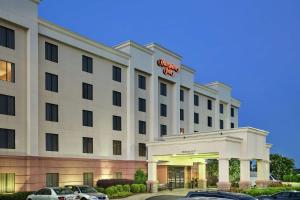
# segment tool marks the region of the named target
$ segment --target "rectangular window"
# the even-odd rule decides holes
[[[195,124],[199,124],[199,113],[194,113],[194,122]]]
[[[184,110],[182,109],[180,109],[180,120],[183,121],[184,119]]]
[[[11,49],[15,49],[15,31],[11,29],[1,26],[0,27],[0,46],[6,47]]]
[[[0,173],[0,194],[3,193],[14,193],[15,191],[15,174],[13,173]]]
[[[59,143],[58,134],[46,133],[46,151],[58,151],[59,149]]]
[[[82,71],[88,72],[89,73],[93,73],[93,59],[90,57],[83,55],[82,56]]]
[[[122,146],[121,141],[115,140],[113,140],[113,155],[121,155],[122,153]]]
[[[46,103],[46,121],[49,121],[58,122],[58,105],[49,103]]]
[[[113,119],[113,130],[120,131],[122,130],[121,117],[119,116],[115,116],[114,114]]]
[[[225,105],[221,104],[219,106],[219,111],[222,115],[224,112],[224,106]]]
[[[119,106],[120,108],[122,103],[121,97],[121,93],[116,91],[113,91],[113,105],[115,106]]]
[[[167,117],[167,105],[163,104],[160,104],[160,116]]]
[[[93,85],[86,83],[82,83],[82,98],[84,99],[93,100]]]
[[[146,87],[146,80],[145,76],[139,75],[138,76],[138,86],[140,89],[144,89],[145,91]]]
[[[115,66],[114,65],[112,69],[113,79],[114,81],[121,82],[121,68]]]
[[[83,153],[87,153],[92,154],[93,152],[93,138],[85,137],[83,137]]]
[[[0,149],[15,149],[15,130],[11,129],[8,129],[0,128]]]
[[[49,91],[58,92],[58,76],[54,74],[48,73],[46,71],[45,76],[45,89]]]
[[[93,187],[93,173],[83,173],[83,185],[87,185]]]
[[[184,99],[184,91],[182,90],[180,90],[180,101],[182,101],[183,103]]]
[[[59,185],[59,174],[57,173],[47,173],[46,176],[46,187],[58,187]]]
[[[139,156],[141,157],[145,157],[146,155],[146,144],[142,143],[139,143]]]
[[[160,126],[160,130],[161,136],[167,135],[167,126],[162,124]]]
[[[93,113],[92,111],[84,110],[82,111],[83,119],[83,126],[92,127],[93,127]]]
[[[224,129],[224,121],[222,120],[220,120],[220,129]]]
[[[122,179],[122,172],[113,172],[113,179]]]
[[[9,115],[13,115],[14,117],[15,113],[15,97],[13,96],[11,96],[0,94],[0,114]]]
[[[45,42],[45,59],[50,61],[58,63],[58,46],[47,42]]]
[[[234,123],[231,123],[231,128],[235,128],[235,127]]]
[[[212,110],[212,100],[208,99],[207,104],[207,108],[208,110]]]
[[[208,127],[212,127],[212,117],[208,116],[207,121],[207,123]]]
[[[231,117],[234,117],[235,115],[235,111],[233,107],[231,107]]]
[[[144,112],[146,112],[146,99],[141,98],[137,99],[139,100],[139,111]]]
[[[198,95],[194,95],[194,104],[195,106],[199,106],[199,96]]]
[[[167,96],[167,85],[164,83],[160,83],[160,95],[165,96]]]
[[[15,65],[16,64],[12,63],[6,61],[0,60],[0,80],[5,81],[11,82],[15,82]]]
[[[139,120],[139,134],[146,134],[146,122],[141,120]]]

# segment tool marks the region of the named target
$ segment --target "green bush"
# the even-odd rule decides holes
[[[130,192],[130,185],[126,184],[127,185],[123,185],[123,191],[126,192]]]
[[[132,184],[131,187],[131,192],[134,193],[139,193],[140,192],[140,188],[139,184]]]
[[[105,193],[105,189],[100,187],[96,187],[95,189],[99,192],[101,193]]]
[[[146,185],[142,184],[139,184],[140,190],[139,192],[142,193],[146,192],[147,188],[146,189]]]
[[[105,189],[105,193],[110,196],[111,196],[118,193],[118,191],[116,187],[114,186],[110,186],[112,187],[109,187]]]
[[[117,190],[117,192],[123,192],[123,186],[121,185],[117,185],[115,186]]]
[[[130,192],[119,192],[112,195],[109,195],[110,200],[111,199],[120,198],[124,198],[129,196],[133,194]]]
[[[241,192],[255,197],[257,196],[264,195],[272,195],[283,191],[294,190],[300,191],[300,187],[269,187],[267,188],[254,188],[243,191]]]
[[[292,174],[288,175],[284,175],[283,177],[283,181],[288,182],[300,182],[300,175],[299,174],[295,175],[297,174]]]
[[[34,192],[15,192],[17,193],[9,194],[0,194],[0,200],[24,200],[26,199],[28,195],[32,194]]]
[[[143,170],[139,169],[135,172],[134,178],[134,182],[137,184],[146,184],[147,178],[147,176]]]

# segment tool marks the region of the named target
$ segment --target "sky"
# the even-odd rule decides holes
[[[300,167],[300,115],[300,1],[294,0],[87,0],[43,0],[39,6],[39,14],[40,18],[47,20],[79,34],[109,46],[115,45],[127,40],[132,40],[141,44],[155,42],[177,53],[183,57],[183,63],[196,69],[195,81],[203,84],[214,81],[224,82],[233,88],[232,95],[241,101],[241,107],[239,113],[239,126],[250,126],[269,131],[267,142],[273,144],[272,153],[278,153],[294,159],[298,168]]]

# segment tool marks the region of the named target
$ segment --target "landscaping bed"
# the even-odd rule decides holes
[[[264,195],[271,195],[284,191],[289,191],[293,190],[300,191],[300,187],[270,187],[266,188],[253,188],[246,190],[240,192],[243,193],[244,193],[254,197]]]

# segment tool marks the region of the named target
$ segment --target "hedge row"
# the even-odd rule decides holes
[[[126,184],[130,185],[134,183],[134,180],[128,179],[100,179],[102,180],[98,180],[96,186],[97,184],[97,187],[103,188],[107,188],[111,186],[120,185],[128,185]]]
[[[243,193],[256,197],[256,196],[267,195],[272,195],[280,192],[285,191],[295,190],[300,191],[300,187],[270,187],[266,188],[254,188],[242,191],[242,193]]]
[[[18,193],[8,194],[0,194],[0,200],[26,200],[27,196],[33,193],[34,192],[16,192]]]
[[[292,174],[290,175],[284,175],[283,177],[283,181],[286,182],[300,182],[300,174]]]
[[[142,193],[146,192],[146,185],[142,184],[133,184],[131,185],[127,184],[125,185],[119,185],[111,186],[107,188],[106,189],[97,187],[97,191],[100,192],[107,194],[109,197],[110,198],[120,198],[129,196],[133,194],[134,193]]]

